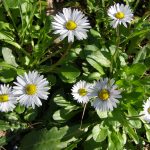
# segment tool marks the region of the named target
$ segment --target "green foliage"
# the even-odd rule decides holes
[[[59,150],[63,148],[67,147],[67,142],[61,142],[61,140],[64,136],[66,133],[68,128],[66,127],[60,128],[59,130],[55,127],[52,128],[52,129],[48,131],[45,129],[44,129],[37,131],[33,131],[26,135],[23,139],[21,143],[21,149],[24,150],[28,149],[37,150],[42,150],[40,149],[47,150]]]
[[[130,25],[126,28],[122,24],[117,28],[118,32],[110,25],[110,19],[107,14],[108,8],[119,1],[99,0],[71,1],[67,0],[60,2],[53,1],[53,5],[47,3],[47,1],[39,0],[2,0],[0,4],[0,84],[9,84],[13,86],[17,76],[29,71],[36,70],[47,78],[50,87],[48,99],[46,101],[42,100],[42,107],[33,109],[31,107],[27,108],[18,104],[12,112],[1,112],[0,123],[0,146],[3,149],[15,149],[16,145],[21,150],[59,150],[63,149],[68,150],[78,149],[95,150],[103,150],[143,149],[149,148],[150,136],[150,124],[143,119],[141,113],[144,103],[150,96],[150,32],[149,11],[150,5],[148,1],[124,0],[118,2],[128,4],[133,11],[134,17]],[[93,99],[88,103],[84,112],[84,104],[78,103],[71,94],[73,85],[80,80],[84,80],[91,83],[105,77],[114,78],[118,87],[121,92],[122,97],[116,107],[112,112],[103,112],[94,109],[91,105]],[[54,35],[52,27],[53,15],[61,11],[65,7],[70,7],[79,9],[90,19],[91,28],[88,33],[88,38],[81,41],[75,40],[74,43],[68,44],[67,40],[59,41],[58,35]],[[82,126],[79,125],[82,121]]]

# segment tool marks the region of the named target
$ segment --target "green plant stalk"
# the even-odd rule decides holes
[[[4,7],[7,12],[9,17],[10,17],[13,24],[13,26],[16,32],[18,33],[18,31],[14,20],[11,14],[11,12],[5,0],[1,1],[3,2]]]
[[[30,24],[31,26],[31,24],[33,20],[32,20],[34,16],[34,14],[37,6],[36,4],[33,8],[33,10],[29,19],[29,22],[26,26],[21,34],[20,38],[21,36],[21,47],[23,44],[23,42],[26,31],[28,28]]]
[[[116,30],[116,37],[117,35],[116,40],[116,49],[112,57],[111,58],[110,72],[110,74],[113,73],[113,68],[115,67],[114,64],[116,64],[116,68],[117,68],[117,64],[116,61],[118,57],[119,51],[120,38],[119,27],[117,27]]]
[[[140,1],[141,0],[136,0],[136,2],[134,6],[133,11],[135,11],[135,10],[138,5]]]
[[[61,50],[57,50],[59,51],[56,51],[50,55],[49,55],[41,60],[38,64],[39,65],[46,61],[57,54],[61,52]]]
[[[83,119],[85,112],[85,111],[87,104],[84,104],[84,107],[81,119],[80,128],[78,129],[82,130],[82,125]]]
[[[140,114],[142,115],[133,116],[129,116],[125,115],[125,117],[130,119],[131,117],[131,119],[134,118],[132,119],[137,118],[144,116],[144,114]]]
[[[56,68],[56,66],[60,65],[64,60],[67,55],[69,50],[71,47],[72,43],[71,42],[68,46],[68,47],[65,52],[62,56],[55,64],[51,65],[49,71],[48,69],[48,73],[50,70],[50,72]]]
[[[29,53],[22,48],[18,49],[23,52],[21,53],[23,53],[30,58],[31,57]]]

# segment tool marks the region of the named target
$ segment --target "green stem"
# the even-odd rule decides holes
[[[140,1],[141,0],[136,0],[136,2],[133,9],[133,12],[135,12],[135,10],[138,5]]]
[[[144,114],[140,114],[142,115],[132,116],[125,116],[128,118],[138,118],[144,116]]]
[[[13,18],[10,10],[7,4],[7,1],[4,0],[2,1],[5,9],[8,14],[8,15],[10,18],[12,22],[12,24],[17,34],[18,32],[17,27]]]
[[[38,64],[39,65],[46,61],[57,54],[61,52],[62,51],[57,50],[59,51],[56,51],[53,53],[42,59]]]
[[[87,104],[85,103],[82,115],[81,120],[80,126],[80,130],[82,130],[82,123],[85,112],[85,111]]]
[[[71,47],[72,43],[71,42],[68,46],[68,47],[65,52],[62,56],[55,64],[51,65],[49,69],[45,71],[47,72],[51,72],[53,70],[59,65],[63,62],[67,55]]]
[[[30,58],[31,57],[29,53],[22,48],[20,48],[20,52],[21,50],[22,52],[23,53]]]
[[[114,64],[116,64],[116,69],[117,67],[117,63],[116,63],[119,52],[120,36],[119,29],[119,27],[117,27],[116,30],[116,37],[117,35],[116,40],[116,49],[112,57],[111,58],[111,64],[110,69],[110,73],[113,73]]]

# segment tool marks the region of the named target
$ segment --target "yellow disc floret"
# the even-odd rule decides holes
[[[25,89],[26,93],[26,94],[30,95],[34,95],[36,93],[37,89],[36,85],[32,84],[28,84]]]
[[[116,18],[119,19],[123,19],[125,16],[123,12],[117,12],[115,15]]]
[[[68,30],[72,30],[76,29],[77,25],[74,21],[70,20],[65,24],[65,26]]]
[[[9,100],[9,96],[6,94],[1,94],[0,97],[0,102],[7,102]]]
[[[78,90],[79,95],[82,96],[88,95],[87,94],[87,93],[86,89],[82,88]]]
[[[106,101],[104,100],[108,100],[109,96],[109,91],[105,89],[101,89],[103,90],[99,91],[98,96],[101,100]]]

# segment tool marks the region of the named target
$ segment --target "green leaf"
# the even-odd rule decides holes
[[[37,117],[38,113],[37,109],[34,109],[34,110],[31,108],[29,108],[26,112],[24,116],[24,119],[28,121],[32,121]]]
[[[13,41],[5,39],[4,42],[5,42],[12,45],[17,48],[20,49],[21,49],[21,46],[17,43]]]
[[[108,112],[104,111],[104,112],[97,110],[96,111],[97,113],[100,118],[107,118],[108,116]]]
[[[5,0],[5,2],[9,8],[16,8],[18,5],[18,1],[9,0]]]
[[[106,147],[107,144],[105,144],[107,143],[103,144],[99,142],[95,142],[95,139],[94,141],[92,135],[89,135],[86,140],[85,140],[83,144],[84,144],[84,150],[102,150],[107,149],[107,145]]]
[[[0,130],[5,131],[9,129],[10,129],[10,127],[9,123],[2,120],[0,120]]]
[[[108,144],[109,142],[108,146],[108,150],[112,150],[113,149],[118,150],[122,150],[123,148],[123,140],[121,140],[122,138],[122,136],[120,140],[120,135],[119,137],[117,133],[114,132],[116,131],[113,131],[113,133],[112,131],[108,137],[109,137],[108,140]]]
[[[8,64],[5,62],[0,62],[0,66],[1,68],[0,69],[4,68],[8,68],[15,69],[17,68],[13,66],[9,64]]]
[[[26,135],[25,136],[21,142],[21,144],[20,149],[23,150],[30,150],[28,149],[33,150],[60,150],[66,147],[67,147],[67,142],[61,142],[61,140],[64,136],[66,133],[68,129],[68,127],[63,127],[58,130],[56,127],[51,128],[53,129],[48,130],[44,129],[37,131],[33,131]]]
[[[87,62],[94,68],[98,71],[99,71],[100,74],[103,75],[105,74],[104,71],[102,67],[95,59],[91,58],[86,58]]]
[[[134,130],[130,125],[129,126],[127,122],[126,125],[124,127],[125,133],[126,131],[128,135],[133,139],[136,144],[140,143],[139,142],[139,138],[137,134]]]
[[[150,57],[147,57],[144,61],[145,64],[147,68],[150,68]]]
[[[15,58],[13,54],[12,55],[12,50],[6,47],[3,47],[2,50],[3,57],[6,63],[7,63],[13,66],[17,67],[18,65],[15,60]]]
[[[49,81],[51,86],[55,85],[56,83],[56,76],[55,76],[51,74],[47,76],[48,81]]]
[[[14,113],[16,112],[11,112],[6,114],[5,113],[5,117],[9,120],[14,121],[12,122],[17,122],[19,118],[18,114]]]
[[[6,145],[7,143],[7,139],[5,135],[4,137],[0,137],[0,146]]]
[[[148,141],[149,143],[150,141],[150,125],[149,124],[145,124],[144,126],[146,130],[146,137]]]
[[[105,140],[108,134],[108,132],[107,128],[102,126],[98,124],[99,125],[94,126],[93,131],[92,129],[92,133],[93,139],[97,142],[101,142]]]
[[[16,70],[15,70],[11,68],[8,69],[8,68],[4,69],[0,69],[0,81],[4,82],[7,83],[5,82],[10,82],[14,80],[14,79],[17,75]]]
[[[147,29],[143,30],[137,31],[132,34],[131,34],[126,38],[127,39],[123,41],[123,42],[121,43],[126,42],[131,39],[138,36],[142,36],[150,32],[150,29]]]
[[[126,67],[125,70],[127,74],[127,75],[131,75],[140,76],[144,74],[147,69],[147,68],[144,64],[136,63],[138,64],[134,64],[130,67]]]
[[[15,110],[18,114],[22,114],[25,110],[25,107],[23,106],[17,105],[15,109]]]
[[[137,118],[132,118],[132,116],[135,117],[133,116],[138,116],[139,114],[131,105],[129,106],[128,107],[128,113],[130,117],[131,115],[131,119],[129,121],[131,125],[135,128],[141,128],[142,125],[140,120]]]
[[[61,108],[63,109],[57,110],[53,115],[53,119],[56,120],[54,121],[65,122],[70,119],[78,113],[80,111],[76,111],[68,110]]]
[[[97,31],[93,29],[90,29],[90,32],[93,36],[94,37],[100,38],[101,37],[100,32]]]
[[[135,64],[139,62],[141,60],[145,59],[146,57],[147,52],[150,50],[147,44],[145,47],[144,45],[143,49],[142,47],[140,51],[138,51],[137,55],[136,55],[134,60],[133,63]]]
[[[77,80],[76,79],[80,74],[80,70],[79,70],[73,66],[69,65],[65,64],[67,65],[65,65],[60,68],[59,67],[58,73],[59,71],[59,77],[63,80],[61,81],[69,83],[73,83]]]
[[[94,45],[86,45],[84,50],[85,50],[86,55],[88,54],[92,54],[90,53],[95,52],[99,50],[99,48]]]
[[[92,72],[94,73],[90,73],[88,76],[88,80],[92,80],[91,81],[95,80],[99,80],[101,78],[101,74],[98,72]]]
[[[0,30],[4,29],[5,30],[11,30],[10,24],[6,22],[0,21]]]
[[[73,110],[77,110],[79,107],[71,102],[71,101],[66,100],[64,97],[65,96],[61,96],[63,95],[59,93],[55,95],[53,99],[55,103],[59,106],[63,107],[67,110],[72,111]]]
[[[5,42],[5,40],[9,41],[13,41],[14,39],[11,34],[3,31],[0,31],[0,40],[4,40]]]
[[[99,51],[101,50],[94,52],[91,54],[87,56],[87,60],[90,59],[94,60],[102,66],[106,67],[110,67],[110,62],[106,56],[101,52]]]

